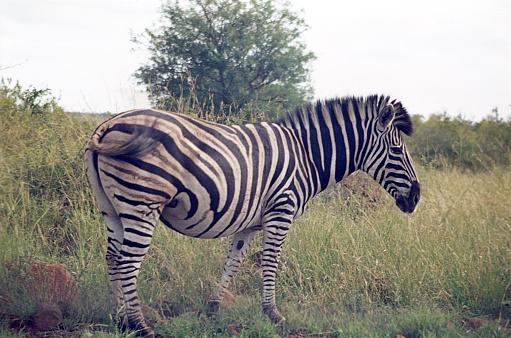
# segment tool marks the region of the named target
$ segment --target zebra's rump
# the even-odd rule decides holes
[[[279,176],[286,173],[279,164],[282,159],[277,150],[274,129],[270,124],[235,126],[229,127],[198,120],[182,115],[150,110],[125,112],[109,120],[99,127],[90,142],[90,149],[99,152],[97,159],[104,190],[114,205],[148,205],[159,204],[162,222],[172,229],[189,236],[212,238],[230,235],[247,227],[260,224],[261,207],[268,196],[270,185],[279,180]],[[143,213],[147,208],[140,207],[138,211]]]

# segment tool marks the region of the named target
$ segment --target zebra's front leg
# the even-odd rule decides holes
[[[282,246],[287,236],[292,220],[292,211],[286,211],[286,213],[272,213],[275,217],[264,222],[263,227],[263,234],[262,275],[263,279],[262,298],[262,307],[263,311],[271,320],[274,324],[283,324],[287,320],[280,313],[276,306],[275,297],[275,283]]]
[[[208,304],[208,310],[207,315],[211,316],[217,313],[222,299],[232,279],[237,272],[244,259],[247,252],[257,233],[260,228],[249,228],[233,235],[231,246],[227,257],[225,261],[222,275],[216,289],[210,297]]]

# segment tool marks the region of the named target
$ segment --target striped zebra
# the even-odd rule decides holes
[[[179,114],[153,110],[132,110],[114,116],[97,127],[87,144],[85,155],[87,174],[108,230],[107,261],[110,281],[120,321],[143,336],[152,337],[154,332],[144,322],[136,285],[141,263],[148,250],[157,221],[184,235],[200,238],[215,238],[232,235],[232,242],[219,283],[209,299],[208,314],[215,314],[230,282],[240,266],[249,247],[260,230],[263,234],[262,269],[262,309],[275,324],[286,321],[275,306],[275,279],[282,246],[293,221],[302,214],[307,203],[312,197],[357,170],[363,170],[376,180],[395,200],[397,207],[408,214],[415,210],[420,197],[420,184],[401,134],[412,135],[411,119],[402,104],[385,96],[374,95],[366,98],[346,97],[316,102],[300,107],[277,121],[228,126],[214,123]]]

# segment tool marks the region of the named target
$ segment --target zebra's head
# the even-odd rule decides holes
[[[402,211],[406,213],[410,213],[414,212],[420,199],[420,184],[417,175],[413,166],[411,157],[408,152],[403,138],[402,133],[411,136],[413,129],[411,120],[405,108],[398,102],[392,101],[390,103],[388,98],[380,97],[377,104],[374,105],[375,109],[375,118],[372,122],[369,132],[369,144],[368,153],[361,168],[372,177],[395,199],[397,207]]]

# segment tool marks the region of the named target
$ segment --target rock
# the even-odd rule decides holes
[[[46,302],[48,303],[42,303],[37,306],[34,314],[31,319],[32,319],[32,328],[38,331],[48,331],[56,328],[63,318],[62,312],[58,305],[54,303]]]
[[[63,264],[54,265],[36,260],[31,261],[31,271],[33,279],[34,288],[34,292],[46,292],[49,301],[69,301],[76,293],[77,285],[67,269]]]
[[[38,260],[32,260],[28,262],[18,262],[6,261],[5,266],[10,272],[13,279],[16,278],[30,291],[39,302],[58,303],[71,303],[77,292],[77,284],[67,269],[63,264],[54,265]]]
[[[467,320],[467,323],[468,327],[474,330],[475,330],[479,329],[482,325],[482,319],[479,317],[472,317]]]

